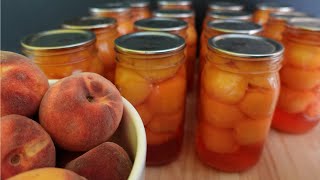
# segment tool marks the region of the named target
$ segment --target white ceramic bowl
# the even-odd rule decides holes
[[[112,135],[111,141],[115,142],[121,146],[127,151],[133,162],[133,167],[128,179],[129,180],[144,180],[144,174],[146,158],[146,136],[144,126],[142,121],[138,113],[132,105],[124,98],[122,98],[124,106],[123,116],[120,124],[117,130],[113,136]],[[54,84],[58,80],[49,80],[50,85]]]

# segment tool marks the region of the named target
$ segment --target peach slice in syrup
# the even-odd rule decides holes
[[[172,114],[166,115],[155,115],[148,125],[147,126],[152,132],[161,133],[173,133],[177,132],[177,131],[183,122],[184,118],[184,112],[182,108],[180,111]]]

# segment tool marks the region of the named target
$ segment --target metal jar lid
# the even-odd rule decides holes
[[[182,30],[187,28],[187,23],[184,21],[176,19],[168,18],[149,18],[145,19],[139,20],[134,23],[135,28],[139,30],[148,31],[157,31],[166,32]]]
[[[209,14],[210,17],[217,19],[231,19],[246,20],[251,18],[252,16],[253,15],[249,12],[243,11],[210,11]]]
[[[115,40],[115,47],[116,51],[124,53],[137,54],[163,54],[170,53],[181,50],[185,47],[185,40],[181,37],[180,36],[168,33],[160,32],[153,32],[149,31],[151,32],[138,32],[125,35],[120,37]]]
[[[99,13],[110,12],[125,12],[130,10],[130,5],[126,3],[120,2],[111,2],[109,3],[100,4],[90,7],[89,6],[89,10],[91,14]]]
[[[192,1],[190,0],[159,0],[158,3],[158,5],[191,5],[192,3]]]
[[[209,9],[214,10],[222,10],[226,11],[224,10],[233,11],[240,11],[244,9],[244,5],[236,2],[217,1],[215,2],[211,2],[209,5]]]
[[[292,11],[295,9],[289,5],[284,3],[274,2],[265,2],[257,4],[257,8],[261,10],[269,10],[273,11],[286,12]]]
[[[77,18],[64,21],[63,25],[63,28],[72,29],[78,29],[89,30],[93,29],[106,28],[112,26],[114,26],[116,23],[116,19],[107,17],[80,17],[82,18]]]
[[[130,1],[130,7],[137,8],[148,7],[150,4],[151,3],[147,0],[133,0],[135,1]]]
[[[21,44],[25,49],[30,50],[55,50],[69,48],[77,47],[90,44],[94,42],[95,42],[95,36],[92,32],[88,31],[80,30],[59,29],[57,30],[51,30],[29,35],[25,37],[21,40]]]
[[[228,20],[219,20],[209,21],[207,25],[208,28],[219,32],[227,33],[246,34],[252,35],[261,32],[263,28],[261,25],[251,22],[247,21],[239,20],[226,19]]]
[[[293,11],[291,12],[275,12],[270,14],[270,16],[274,19],[287,21],[293,18],[300,17],[307,17],[307,15],[305,13]]]
[[[247,58],[262,58],[273,57],[278,56],[282,54],[284,49],[282,45],[275,41],[270,39],[257,36],[246,35],[242,34],[225,34],[221,35],[208,39],[208,45],[210,49],[218,51],[222,53],[227,54],[233,56]]]
[[[292,27],[294,28],[306,30],[319,32],[320,30],[320,18],[312,18],[304,17],[301,17],[297,18],[292,18],[292,19],[288,21],[287,25],[288,27]]]
[[[192,17],[194,16],[194,12],[191,10],[187,10],[171,9],[164,9],[162,10],[155,10],[153,13],[154,16],[156,17],[173,18],[187,18]]]

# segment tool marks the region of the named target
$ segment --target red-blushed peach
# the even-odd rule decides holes
[[[90,180],[126,180],[131,172],[132,167],[132,163],[128,155],[124,149],[118,145],[114,143],[110,142],[105,142],[94,148],[68,163],[65,168],[70,170]]]
[[[31,117],[37,113],[41,100],[43,96],[49,87],[48,80],[46,76],[31,60],[24,56],[11,52],[4,51],[0,51],[1,57],[1,64],[0,66],[1,70],[0,74],[1,94],[1,111],[0,115],[3,116],[11,114],[17,114],[29,117]]]
[[[24,116],[11,114],[13,115],[8,115],[1,118],[1,141],[0,145],[1,149],[1,179],[6,179],[19,173],[33,169],[37,168],[46,167],[54,167],[56,157],[54,144],[49,135],[38,123]]]
[[[123,109],[123,105],[121,95],[114,85],[108,80],[98,74],[86,72],[73,75],[60,80],[52,86],[50,88],[44,96],[39,109],[39,119],[40,123],[49,134],[57,145],[66,150],[71,151],[86,151],[106,141],[111,137],[118,127],[122,117]]]
[[[66,169],[56,168],[38,168],[40,169],[36,169],[21,173],[8,179],[9,180],[85,180],[87,179],[71,171]]]

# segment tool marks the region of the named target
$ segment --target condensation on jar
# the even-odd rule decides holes
[[[195,16],[193,11],[191,10],[180,10],[171,9],[167,10],[158,10],[154,11],[153,15],[156,17],[165,18],[174,18],[182,20],[186,22],[187,22],[188,26],[187,31],[187,37],[186,41],[187,47],[187,52],[188,54],[186,55],[187,61],[186,59],[187,66],[188,86],[188,90],[192,90],[193,83],[193,79],[195,67],[197,52],[197,34],[195,26]]]
[[[242,11],[244,9],[244,5],[240,3],[235,2],[221,1],[215,1],[217,2],[213,2],[209,3],[208,8],[209,11]]]
[[[216,169],[229,172],[234,172],[243,171],[255,165],[258,161],[261,155],[270,127],[280,89],[279,71],[281,64],[283,49],[282,45],[272,40],[256,36],[237,34],[224,34],[209,39],[208,44],[209,48],[205,65],[201,75],[200,96],[198,119],[198,126],[196,134],[196,149],[198,156],[202,162]]]
[[[284,64],[280,72],[281,82],[281,90],[279,99],[272,125],[272,127],[281,131],[291,133],[304,133],[315,127],[320,121],[320,18],[294,18],[287,22],[285,31],[284,31],[282,40],[285,47],[284,60]]]
[[[185,42],[183,38],[174,34],[159,32],[138,32],[119,37],[115,42],[115,47],[117,54],[117,63],[115,80],[115,84],[123,96],[135,107],[142,119],[145,127],[147,140],[147,165],[160,165],[169,163],[177,158],[181,149],[183,139],[184,119],[186,96],[186,84],[185,53],[184,55]]]
[[[190,0],[159,0],[157,1],[158,9],[176,9],[191,10],[192,8],[192,1]]]
[[[240,20],[234,20],[231,19],[227,20],[216,20],[208,22],[204,32],[202,33],[200,43],[200,52],[199,59],[200,63],[199,68],[200,68],[199,72],[201,72],[203,68],[205,61],[208,49],[208,39],[222,34],[242,34],[255,35],[259,35],[262,31],[262,26],[252,22]]]
[[[290,12],[294,11],[294,8],[286,4],[277,2],[264,2],[256,5],[256,9],[254,13],[253,20],[255,22],[261,25],[265,25],[268,21],[271,12],[281,12],[283,13]]]
[[[307,17],[307,15],[303,13],[294,11],[292,12],[288,12],[282,13],[284,12],[279,12],[271,13],[268,22],[265,24],[264,29],[262,34],[264,37],[271,38],[275,40],[280,41],[282,40],[282,34],[285,29],[285,26],[288,21],[293,18],[300,17]]]
[[[92,16],[103,17],[108,17],[115,18],[117,21],[117,29],[120,35],[124,35],[133,32],[133,23],[132,18],[133,18],[131,9],[129,5],[130,4],[119,2],[112,2],[114,3],[109,3],[99,4],[95,6],[89,7],[89,11]]]
[[[110,80],[110,81],[114,82],[115,62],[114,40],[119,36],[116,27],[116,21],[114,18],[96,17],[84,17],[68,20],[63,23],[63,28],[70,29],[89,30],[95,33],[96,37],[96,45],[98,52],[99,59],[103,62],[104,66],[104,71],[103,76]]]
[[[22,49],[23,53],[31,59],[46,75],[50,79],[60,79],[76,73],[85,72],[94,72],[103,75],[104,68],[102,62],[98,57],[97,52],[95,45],[96,38],[93,32],[81,30],[75,30],[59,29],[57,30],[53,30],[45,31],[34,34],[29,35],[25,37],[21,40]]]
[[[150,7],[150,2],[147,0],[137,0],[139,1],[134,1],[130,2],[131,12],[132,10],[133,22],[134,22],[138,20],[144,19],[146,18],[150,18],[152,15],[151,11],[149,5]]]

